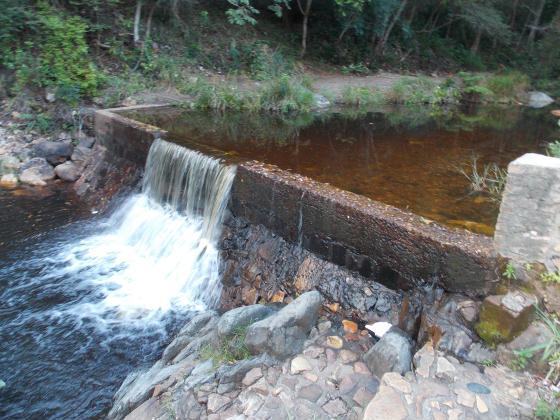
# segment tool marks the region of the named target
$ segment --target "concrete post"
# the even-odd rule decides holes
[[[540,262],[545,264],[550,272],[560,271],[560,159],[531,153],[524,155],[509,164],[507,182],[501,205],[497,224],[494,239],[497,252],[501,255],[519,262]]]

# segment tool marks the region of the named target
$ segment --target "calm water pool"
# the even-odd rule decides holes
[[[489,235],[493,233],[500,205],[486,195],[473,192],[461,169],[469,173],[475,160],[480,171],[488,164],[495,164],[504,169],[509,162],[527,152],[543,152],[546,142],[554,138],[556,123],[548,110],[533,110],[519,107],[497,108],[480,108],[474,111],[442,110],[435,111],[428,106],[420,108],[405,107],[379,111],[359,112],[353,110],[286,118],[275,117],[270,115],[216,114],[165,109],[149,113],[132,113],[127,116],[169,130],[169,140],[196,148],[209,149],[237,160],[252,159],[263,161],[412,212],[441,223]]]

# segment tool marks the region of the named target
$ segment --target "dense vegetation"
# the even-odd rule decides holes
[[[302,74],[302,65],[313,70],[326,69],[354,74],[365,74],[380,69],[406,71],[455,72],[461,70],[508,73],[512,68],[528,75],[536,86],[555,94],[560,73],[560,53],[556,47],[560,39],[560,0],[226,0],[220,1],[198,0],[0,0],[0,96],[15,95],[27,87],[44,88],[70,103],[101,95],[100,102],[116,104],[129,94],[160,84],[172,85],[181,91],[202,96],[200,104],[219,109],[216,97],[235,103],[239,93],[214,84],[209,88],[199,76],[242,75],[255,80],[274,80],[255,107],[293,109],[295,103],[309,104],[309,92],[295,88],[291,93],[285,75]],[[503,86],[488,86],[463,77],[473,93],[481,95],[511,88],[511,79]],[[360,89],[347,92],[349,102],[368,102],[373,98]],[[299,77],[298,84],[305,88],[305,78]],[[207,89],[220,91],[217,96]]]

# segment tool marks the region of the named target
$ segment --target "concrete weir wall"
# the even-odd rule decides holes
[[[239,164],[229,206],[233,214],[255,224],[261,224],[290,242],[297,243],[327,260],[348,268],[392,288],[408,289],[426,283],[438,284],[447,291],[479,296],[487,294],[498,279],[496,256],[491,238],[460,230],[448,228],[415,215],[350,192],[333,187],[261,162],[250,161]],[[113,153],[140,164],[145,162],[150,143],[157,137],[166,138],[167,131],[123,117],[119,112],[148,110],[153,107],[146,106],[97,111],[95,125],[98,140]]]

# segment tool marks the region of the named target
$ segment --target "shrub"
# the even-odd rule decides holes
[[[423,104],[430,104],[434,105],[446,103],[455,103],[458,99],[458,89],[447,81],[440,85],[436,80],[423,76],[419,77],[405,77],[396,82],[392,90],[389,94],[389,100],[396,103],[401,103],[406,105]]]
[[[260,108],[264,110],[283,112],[282,113],[308,111],[313,107],[314,101],[314,95],[312,91],[304,85],[302,81],[287,75],[282,75],[277,79],[272,81],[265,85],[260,93],[259,102]]]
[[[57,91],[58,96],[70,102],[75,102],[79,96],[84,95],[90,96],[95,94],[102,81],[102,75],[95,67],[88,54],[88,47],[86,41],[87,26],[83,20],[77,17],[66,17],[45,4],[41,4],[36,15],[37,21],[37,34],[19,45],[13,52],[8,66],[15,71],[18,89],[26,85],[36,85],[42,87],[47,87]]]

